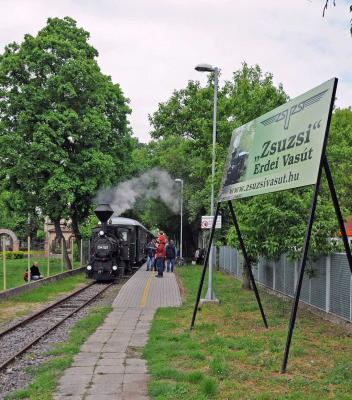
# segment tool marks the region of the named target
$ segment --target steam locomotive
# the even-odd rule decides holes
[[[154,236],[141,224],[133,219],[118,217],[113,217],[113,211],[109,204],[101,204],[96,208],[95,213],[100,221],[100,225],[92,230],[92,234],[90,242],[90,251],[89,262],[86,268],[86,277],[99,281],[117,280],[125,275],[133,273],[146,259],[145,249],[147,245]]]

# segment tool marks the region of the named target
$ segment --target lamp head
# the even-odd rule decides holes
[[[202,63],[204,64],[199,64],[195,67],[195,71],[196,70],[200,72],[214,72],[215,70],[216,69],[209,64]]]

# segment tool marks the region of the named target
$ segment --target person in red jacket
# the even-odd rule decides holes
[[[163,243],[165,246],[166,242],[166,238],[163,232],[161,231],[159,231],[159,235],[158,238],[159,242]]]
[[[156,265],[158,272],[158,274],[154,276],[159,277],[163,277],[164,266],[165,254],[165,244],[158,239],[157,242],[157,247],[155,255],[156,261]]]

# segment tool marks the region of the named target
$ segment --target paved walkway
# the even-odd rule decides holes
[[[89,337],[75,357],[73,366],[66,370],[59,383],[58,390],[54,397],[55,400],[114,400],[147,400],[147,385],[148,379],[146,363],[140,356],[142,347],[146,344],[148,337],[148,331],[156,309],[165,306],[176,306],[181,304],[180,292],[175,277],[173,273],[164,273],[164,278],[155,278],[153,272],[147,272],[144,265],[122,288],[113,303],[113,311],[108,315],[103,324]]]

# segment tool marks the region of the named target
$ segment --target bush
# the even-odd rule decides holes
[[[6,260],[7,259],[20,259],[25,258],[25,252],[21,251],[5,251]],[[3,252],[0,252],[2,258],[3,255]]]
[[[27,257],[28,253],[27,251],[5,251],[6,259],[22,259]],[[45,254],[43,249],[43,251],[30,251],[29,254],[33,256],[37,256],[37,257],[41,256]],[[1,250],[0,254],[1,258],[3,256],[3,252]]]
[[[15,259],[21,259],[25,258],[25,252],[21,251],[16,251],[12,252],[12,258]]]

